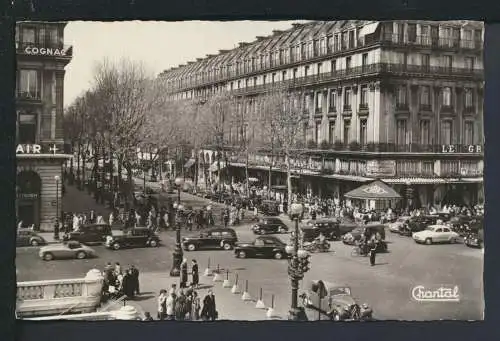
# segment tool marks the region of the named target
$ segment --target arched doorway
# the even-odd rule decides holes
[[[39,174],[31,170],[29,171],[22,171],[17,174],[16,189],[16,210],[18,222],[22,221],[24,226],[29,226],[33,224],[38,227],[40,223],[40,210],[41,188],[41,180]]]

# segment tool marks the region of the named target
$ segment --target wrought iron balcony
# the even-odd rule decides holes
[[[404,35],[391,33],[383,34],[382,36],[381,42],[386,45],[405,46],[426,47],[433,48],[454,49],[477,50],[479,51],[483,49],[483,42],[478,40],[461,39],[455,38],[432,37],[429,35],[418,35],[411,37],[405,37]]]
[[[19,100],[33,102],[40,102],[41,100],[41,92],[39,91],[25,91],[17,90],[16,93],[16,99]]]

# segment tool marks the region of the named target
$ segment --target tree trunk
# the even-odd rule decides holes
[[[77,188],[80,189],[81,189],[80,169],[81,157],[81,145],[82,144],[78,143],[77,164],[77,172],[76,176],[77,180]]]
[[[133,183],[132,168],[130,163],[126,163],[125,167],[127,171],[127,189],[125,195],[125,209],[127,213],[131,208],[130,203],[133,202],[132,195],[133,197],[133,190],[134,188]]]
[[[268,199],[270,199],[270,193],[272,186],[272,176],[273,158],[273,153],[271,153],[271,157],[269,169],[268,178]]]
[[[290,158],[287,152],[286,156],[287,176],[287,187],[288,201],[287,199],[288,207],[288,212],[291,212],[292,196],[292,192],[291,173],[291,167]]]
[[[121,156],[118,161],[117,167],[118,169],[118,175],[117,188],[117,192],[120,193],[121,193],[122,187],[121,185],[122,181],[122,175],[123,163],[124,161],[123,156]]]
[[[195,163],[194,165],[195,169],[195,173],[194,178],[195,176],[194,183],[195,188],[197,191],[198,185],[199,169],[198,165],[199,159],[198,154],[199,156],[199,152],[198,149],[195,149]]]
[[[222,193],[222,187],[221,166],[220,162],[221,160],[221,152],[219,151],[217,155],[217,172],[218,180],[217,178],[218,188],[218,192],[221,193]]]

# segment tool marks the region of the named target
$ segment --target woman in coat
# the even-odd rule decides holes
[[[200,319],[200,310],[201,306],[200,299],[196,291],[193,291],[192,293],[191,306],[191,320],[195,321]]]
[[[199,283],[199,273],[197,261],[193,259],[192,262],[192,272],[191,270],[192,276],[192,281],[191,285],[193,288],[197,288]]]
[[[180,288],[186,288],[186,284],[188,280],[188,272],[187,263],[187,259],[183,259],[182,264],[181,262],[180,277]]]

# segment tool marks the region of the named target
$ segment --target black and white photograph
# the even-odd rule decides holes
[[[484,23],[477,21],[386,20],[336,20],[326,21],[133,21],[111,22],[85,21],[18,21],[15,29],[16,73],[16,227],[17,319],[39,321],[70,320],[213,321],[388,321],[483,320],[485,306],[483,289],[484,237],[484,72],[483,61]]]

